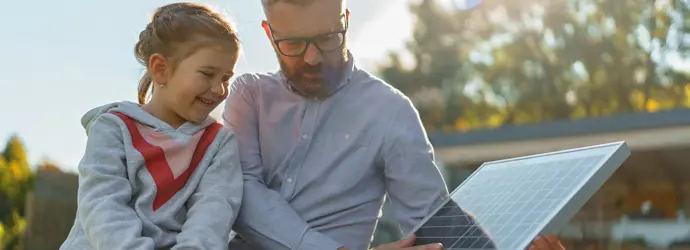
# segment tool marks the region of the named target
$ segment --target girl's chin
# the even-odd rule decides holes
[[[210,113],[211,112],[192,112],[187,116],[187,120],[194,123],[200,124],[204,122],[208,117]]]

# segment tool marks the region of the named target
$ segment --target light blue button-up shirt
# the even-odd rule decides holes
[[[324,100],[307,99],[292,92],[281,73],[267,74],[245,74],[235,79],[223,114],[226,124],[234,130],[238,139],[241,162],[244,173],[244,192],[241,209],[234,229],[256,249],[275,250],[334,250],[343,246],[351,250],[367,250],[378,220],[385,193],[389,196],[402,231],[406,234],[448,194],[444,181],[434,162],[432,147],[423,128],[417,111],[406,96],[383,81],[356,67],[351,58],[342,81],[333,95]]]

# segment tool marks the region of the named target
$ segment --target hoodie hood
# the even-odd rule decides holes
[[[89,129],[89,125],[100,116],[109,112],[119,112],[146,126],[150,127],[157,131],[162,132],[172,131],[181,132],[185,134],[192,135],[211,124],[215,123],[217,121],[210,116],[201,124],[190,122],[185,123],[177,129],[173,128],[173,127],[142,109],[141,105],[128,101],[119,102],[111,103],[94,108],[84,114],[81,119],[81,123],[88,135]]]

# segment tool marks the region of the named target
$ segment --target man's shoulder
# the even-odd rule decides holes
[[[230,90],[229,98],[236,96],[243,96],[244,99],[250,100],[255,97],[260,93],[265,92],[278,86],[281,86],[280,82],[281,80],[279,73],[274,73],[262,72],[260,73],[244,73],[236,77],[229,86]]]
[[[379,103],[383,106],[389,106],[395,109],[399,108],[401,105],[406,106],[411,104],[410,98],[401,91],[383,79],[376,76],[365,70],[359,69],[353,78],[353,83],[358,85],[364,91],[361,91],[363,97],[375,103]]]
[[[269,83],[275,83],[279,81],[279,77],[277,73],[265,72],[253,72],[251,73],[244,73],[237,76],[233,81],[231,85],[238,87],[251,87]]]

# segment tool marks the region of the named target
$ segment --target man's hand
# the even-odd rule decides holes
[[[439,243],[423,245],[419,246],[413,246],[416,238],[414,235],[409,238],[397,241],[392,243],[381,245],[371,250],[396,250],[400,249],[415,250],[444,250],[443,246]]]
[[[395,242],[379,246],[371,250],[395,250],[399,249],[418,250],[442,250],[443,246],[440,244],[431,244],[420,246],[413,246],[415,239],[414,235],[406,239]],[[532,244],[527,250],[565,250],[565,248],[557,237],[552,235],[546,236],[540,236],[536,237]]]
[[[419,246],[413,246],[415,240],[415,236],[410,236],[412,237],[395,242],[378,246],[378,247],[371,249],[374,250],[396,250],[400,249],[417,250],[443,250],[443,246],[440,244],[430,244]],[[545,236],[540,236],[536,237],[532,244],[527,250],[565,250],[565,248],[557,237],[552,235]],[[346,248],[341,250],[347,250]]]
[[[557,237],[552,235],[547,235],[549,236],[540,236],[536,237],[532,244],[528,249],[529,250],[565,250],[565,248]]]

